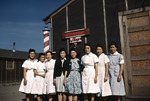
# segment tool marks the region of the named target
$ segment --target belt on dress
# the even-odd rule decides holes
[[[48,68],[47,71],[52,70],[54,70],[54,68]]]
[[[33,71],[33,69],[27,69],[27,71]]]
[[[94,68],[94,65],[87,65],[89,66],[85,66],[85,68],[89,68],[90,67]]]

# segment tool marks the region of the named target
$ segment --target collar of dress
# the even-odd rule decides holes
[[[77,59],[76,57],[76,61],[79,61],[78,57]],[[71,62],[75,60],[71,59]]]
[[[46,60],[45,62],[49,62],[53,61],[52,57],[50,60]]]
[[[34,62],[39,60],[35,59],[33,61],[29,58],[28,60]]]
[[[61,59],[63,58],[60,59],[62,60],[66,60],[66,58]]]
[[[43,64],[44,62],[39,61],[39,63]]]
[[[110,53],[110,55],[114,55],[112,56],[117,55],[119,54],[117,50],[114,54]]]
[[[102,54],[97,57],[100,58],[103,54],[104,56],[104,53],[100,53]]]
[[[92,56],[93,53],[91,51],[88,55],[87,53],[86,56]]]

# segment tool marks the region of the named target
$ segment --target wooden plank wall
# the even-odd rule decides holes
[[[22,63],[25,61],[23,60],[18,59],[14,60],[14,69],[6,69],[6,61],[9,59],[0,58],[0,83],[9,83],[20,82],[22,80],[23,74]]]
[[[139,13],[133,14],[131,14],[127,16],[127,20],[128,32],[129,40],[130,54],[131,54],[130,58],[131,60],[132,80],[131,84],[132,82],[131,90],[132,88],[132,95],[135,96],[150,96],[150,12],[148,11],[146,12]]]

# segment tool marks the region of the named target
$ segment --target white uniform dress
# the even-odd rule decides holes
[[[98,69],[98,75],[99,81],[100,93],[98,95],[99,97],[101,93],[102,96],[108,96],[112,95],[110,86],[109,82],[109,78],[106,82],[104,82],[105,72],[105,67],[106,63],[109,63],[109,60],[107,56],[103,53],[97,58],[99,58]]]
[[[86,53],[83,57],[82,55],[81,62],[81,63],[84,67],[82,75],[82,82],[83,94],[94,93],[99,93],[100,91],[99,85],[97,81],[97,83],[94,83],[95,74],[95,70],[94,65],[95,63],[99,63],[97,62],[99,61],[97,56],[95,54],[91,53],[87,55]]]
[[[47,72],[45,77],[44,86],[44,94],[47,94],[56,93],[56,88],[53,82],[53,77],[55,62],[57,60],[51,59],[50,61],[46,61],[45,64],[46,70]]]
[[[33,69],[35,69],[36,68],[37,60],[36,58],[33,62],[31,59],[27,59],[23,64],[22,67],[27,69],[26,73],[26,77],[27,83],[25,86],[24,81],[24,77],[23,79],[20,86],[19,91],[25,93],[30,94],[32,90],[33,84],[34,74]]]
[[[44,81],[44,77],[36,75],[35,76],[34,80],[31,94],[33,94],[42,95],[43,93]],[[43,64],[40,60],[37,64],[37,69],[36,67],[37,73],[38,73],[42,75],[45,74],[45,65],[44,61]]]

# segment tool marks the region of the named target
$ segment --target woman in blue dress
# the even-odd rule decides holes
[[[125,95],[125,91],[124,82],[122,75],[123,71],[124,60],[123,55],[122,55],[119,53],[117,51],[118,46],[116,42],[112,42],[109,46],[110,50],[110,54],[108,54],[108,57],[110,61],[109,64],[109,72],[110,82],[112,94],[113,96],[117,96],[118,97],[118,101],[120,101],[122,95],[123,96]]]
[[[77,57],[76,59],[77,53],[75,49],[71,49],[70,54],[71,59],[68,61],[68,63],[65,73],[64,82],[66,93],[70,94],[68,96],[69,101],[77,101],[78,97],[77,99],[77,95],[81,94],[81,90],[82,92],[81,87],[81,68],[82,68],[80,63],[81,63],[79,59]]]

